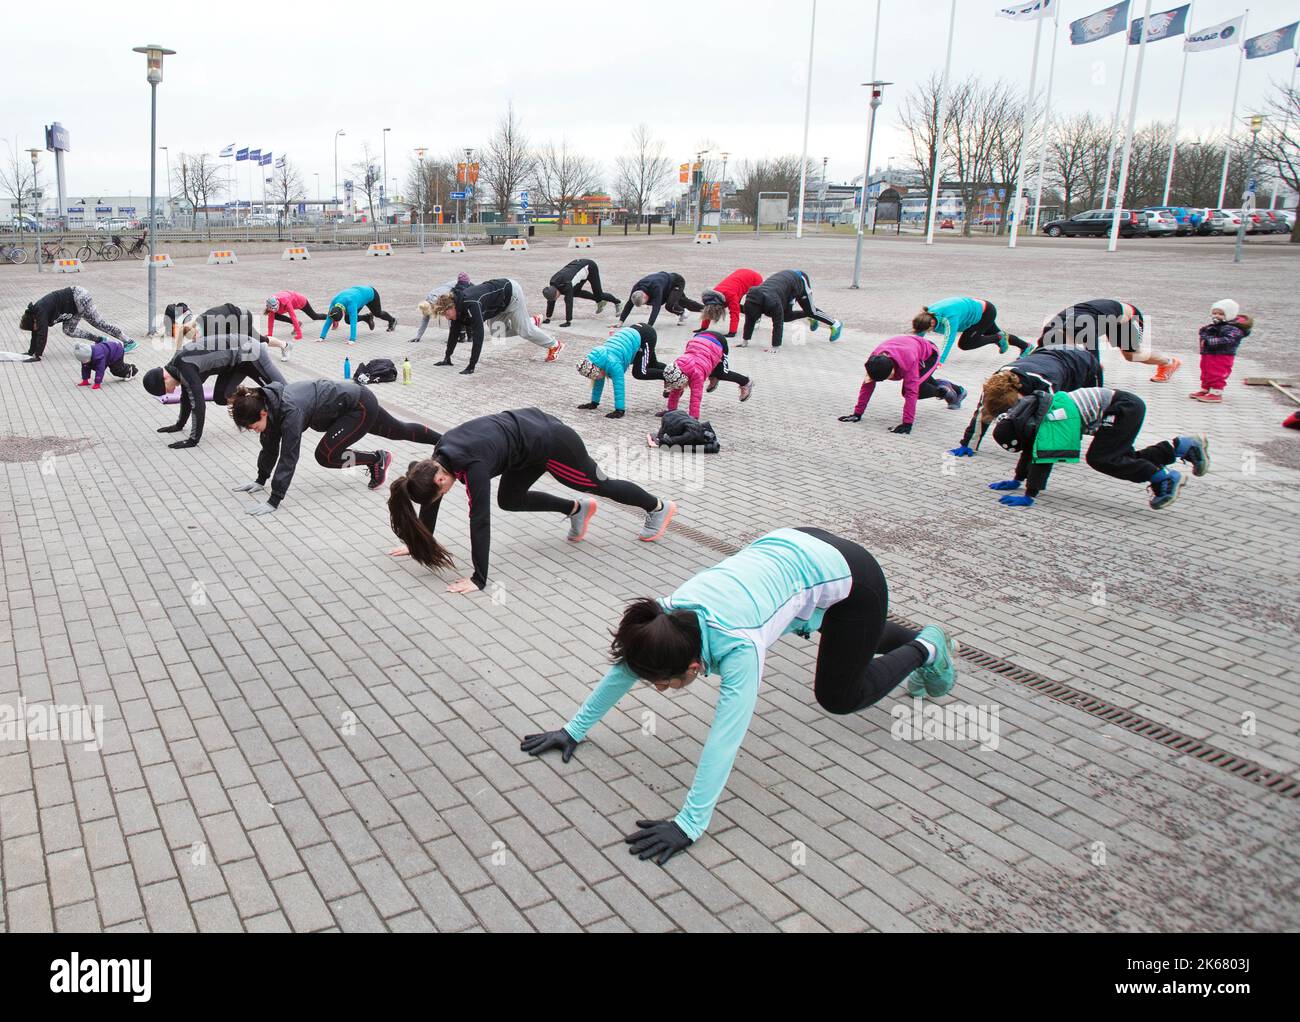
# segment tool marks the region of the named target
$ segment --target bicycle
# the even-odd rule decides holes
[[[87,239],[86,243],[77,251],[77,258],[84,263],[91,261],[92,256],[96,255],[107,261],[116,261],[122,254],[122,247],[113,240],[97,243],[92,239]]]
[[[64,237],[62,236],[52,242],[42,243],[40,250],[40,261],[46,263],[53,263],[58,260],[72,258],[72,253],[63,245]]]
[[[138,259],[142,258],[148,253],[148,233],[147,228],[143,234],[135,238],[133,242],[129,247],[125,245],[122,237],[114,234],[111,240],[118,245],[126,255]]]
[[[21,264],[26,262],[28,257],[26,249],[20,246],[7,244],[0,244],[0,259],[4,259],[13,264]]]

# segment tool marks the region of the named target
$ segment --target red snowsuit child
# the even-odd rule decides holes
[[[741,302],[748,289],[762,285],[763,276],[753,269],[743,268],[736,270],[725,278],[711,291],[706,291],[702,297],[704,305],[726,304],[729,314],[729,325],[727,336],[734,337],[740,326]],[[702,321],[700,329],[705,330],[709,325],[708,321]],[[724,301],[719,303],[715,296],[720,296]]]

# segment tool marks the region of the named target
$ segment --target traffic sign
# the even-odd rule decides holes
[[[451,198],[458,201],[466,199],[469,193],[462,191],[451,192]]]
[[[442,206],[440,204],[432,206],[432,212],[436,215],[440,215],[442,212]]]
[[[529,193],[526,189],[520,192],[520,205],[523,210],[529,208]]]

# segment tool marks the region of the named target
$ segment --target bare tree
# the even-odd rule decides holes
[[[1054,125],[1047,144],[1047,179],[1062,195],[1064,216],[1070,217],[1076,209],[1090,208],[1100,195],[1105,163],[1106,131],[1090,112],[1059,121]]]
[[[963,234],[970,236],[973,216],[981,192],[993,183],[998,125],[1003,115],[1002,107],[1005,101],[1006,89],[1000,82],[986,87],[975,76],[953,85],[950,97],[950,116],[944,139],[944,148],[964,204]]]
[[[1269,98],[1264,127],[1259,134],[1255,154],[1256,164],[1294,192],[1300,193],[1300,91],[1280,83]],[[1300,243],[1300,215],[1291,233],[1291,244]]]
[[[600,174],[597,165],[591,160],[573,151],[566,140],[562,140],[558,148],[553,142],[549,142],[537,152],[532,182],[541,203],[557,214],[559,229],[563,230],[566,211],[574,206],[576,200],[591,193],[600,186]]]
[[[434,207],[449,203],[451,193],[457,189],[455,159],[424,159],[412,158],[408,169],[404,190],[410,198],[411,209],[414,215],[420,218],[417,222],[426,222]]]
[[[628,152],[616,159],[614,190],[618,204],[635,213],[639,221],[644,216],[647,206],[652,205],[665,189],[672,169],[671,160],[665,155],[663,142],[653,137],[648,125],[642,123],[633,129]]]
[[[944,76],[934,71],[929,77],[914,88],[903,102],[902,122],[912,149],[912,163],[921,177],[921,184],[926,196],[926,219],[929,220],[929,195],[933,190],[935,169],[938,168],[939,180],[943,180],[945,169],[942,164],[943,148],[939,143],[939,102]],[[864,193],[870,182],[863,182]]]
[[[797,154],[790,154],[770,159],[754,161],[742,160],[737,171],[738,188],[736,194],[736,206],[746,218],[751,220],[757,216],[759,192],[772,191],[789,193],[792,203],[797,203],[801,159]]]
[[[274,202],[281,207],[283,222],[290,222],[290,206],[302,201],[305,196],[305,189],[301,175],[296,165],[286,156],[282,156],[274,165],[270,195]]]
[[[991,127],[994,137],[992,156],[992,180],[1005,190],[1006,198],[1004,210],[1010,211],[1014,201],[1017,182],[1021,173],[1021,151],[1023,142],[1030,162],[1034,160],[1042,130],[1037,110],[1031,107],[1027,96],[1021,94],[1013,87],[1000,82],[991,88],[989,99],[993,113]],[[1026,199],[1032,202],[1033,188],[1031,173],[1037,173],[1037,163],[1027,162],[1024,169]],[[1004,216],[998,224],[997,233],[1001,233],[1008,228],[1010,217]]]
[[[179,194],[191,207],[191,228],[197,227],[198,214],[207,208],[226,188],[221,165],[208,153],[181,153],[172,174],[172,194]],[[205,223],[208,218],[205,211]]]
[[[480,151],[480,182],[488,191],[493,207],[504,218],[509,216],[514,195],[522,185],[533,177],[536,160],[511,103],[501,119],[493,136]]]
[[[13,144],[6,142],[7,153],[4,164],[0,168],[0,186],[14,205],[14,214],[17,219],[29,207],[34,220],[39,220],[38,195],[41,190],[38,170],[33,165],[27,151],[18,148],[16,138]]]
[[[375,205],[382,178],[382,169],[375,159],[368,143],[362,143],[362,158],[350,166],[349,171],[353,175],[354,188],[365,195],[374,237],[378,239],[378,225],[375,215]]]

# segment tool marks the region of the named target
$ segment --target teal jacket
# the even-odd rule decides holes
[[[927,305],[928,310],[935,316],[937,323],[936,330],[946,337],[946,342],[941,352],[939,362],[944,365],[953,346],[963,332],[976,324],[983,317],[986,307],[985,302],[969,297],[953,297]]]
[[[350,327],[349,341],[356,341],[358,316],[360,308],[373,300],[378,294],[373,287],[363,285],[349,288],[335,295],[331,300],[326,310],[326,319],[323,324],[320,339],[325,341],[332,326],[332,321],[328,318],[334,307],[342,307]]]
[[[642,345],[642,334],[630,327],[624,327],[610,336],[605,343],[592,349],[586,358],[594,365],[603,370],[612,385],[616,410],[625,410],[625,375],[635,358]],[[591,401],[599,405],[603,392],[605,379],[593,381]]]
[[[853,583],[846,560],[834,547],[796,529],[782,529],[760,538],[734,556],[694,576],[660,604],[669,610],[689,609],[697,614],[702,636],[701,660],[705,674],[721,675],[721,686],[713,723],[700,758],[693,783],[675,822],[694,841],[706,830],[751,719],[768,648],[782,635],[793,632],[808,636],[820,627],[826,609],[847,597]],[[613,665],[565,728],[570,736],[581,742],[592,728],[638,680],[624,662]]]

